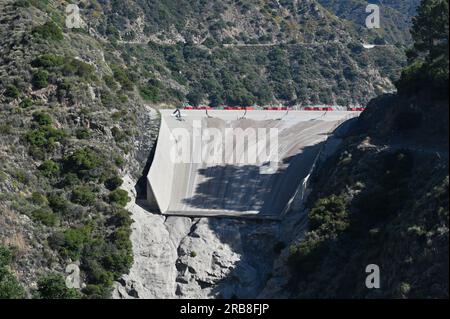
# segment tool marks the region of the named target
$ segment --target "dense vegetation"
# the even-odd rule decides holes
[[[7,1],[1,3],[2,18],[0,47],[4,50],[0,59],[0,86],[2,109],[0,114],[2,149],[0,171],[1,189],[0,242],[7,242],[8,250],[1,245],[0,282],[0,297],[11,298],[27,297],[44,298],[108,298],[114,281],[127,272],[133,262],[130,238],[131,214],[123,208],[130,201],[127,192],[118,189],[122,183],[121,171],[127,164],[126,159],[136,119],[127,112],[141,105],[130,106],[125,92],[134,90],[122,68],[109,67],[100,57],[101,45],[87,35],[66,30],[62,16],[64,8],[53,1]],[[65,267],[72,263],[80,264],[82,289],[68,289],[65,285]],[[25,284],[23,289],[16,279],[12,269],[20,269],[18,279]],[[33,284],[38,288],[29,289]],[[31,32],[21,32],[24,28]]]
[[[376,0],[369,3],[380,5],[381,19],[381,28],[374,31],[368,35],[368,41],[378,44],[410,44],[412,40],[409,31],[411,24],[411,17],[415,16],[418,5],[421,0],[386,0],[380,1]],[[338,17],[354,22],[360,29],[364,33],[365,23],[365,19],[367,15],[365,10],[368,2],[360,0],[349,0],[345,1],[335,0],[319,0],[318,2],[335,13]]]
[[[290,247],[291,253],[290,263],[294,273],[291,290],[295,291],[296,297],[315,298],[448,298],[448,174],[448,166],[444,161],[422,155],[413,154],[407,150],[392,152],[388,151],[377,154],[353,151],[349,161],[336,158],[323,169],[333,172],[331,176],[318,175],[316,186],[324,189],[317,195],[309,216],[310,226],[305,238],[301,242]],[[370,264],[376,264],[380,267],[382,289],[370,290],[365,287],[365,267]],[[420,181],[421,176],[430,176],[427,180]],[[348,153],[339,155],[348,159]],[[397,273],[398,269],[402,269],[402,274]]]
[[[79,292],[75,289],[71,288],[67,288],[64,277],[59,274],[49,274],[39,279],[38,283],[38,287],[35,298],[48,299],[76,299],[80,298]]]
[[[378,94],[394,89],[389,82],[398,79],[400,66],[404,64],[404,56],[400,47],[384,47],[368,51],[360,45],[371,32],[346,21],[339,20],[315,2],[268,1],[264,3],[257,1],[178,1],[169,3],[158,1],[135,1],[131,4],[124,0],[118,0],[111,3],[110,7],[95,5],[87,6],[86,13],[102,34],[121,51],[128,68],[126,73],[115,72],[128,88],[134,80],[143,99],[150,103],[200,104],[221,105],[265,105],[277,103],[292,105],[316,104],[320,103],[346,105],[363,104]],[[358,4],[363,11],[366,5]]]
[[[17,299],[25,297],[25,292],[23,288],[12,273],[9,267],[12,260],[12,254],[10,250],[4,246],[0,245],[0,299]]]
[[[448,94],[449,70],[449,5],[448,0],[440,1],[424,1],[418,10],[418,14],[413,21],[412,34],[414,41],[414,45],[408,52],[408,58],[409,66],[404,71],[398,85],[400,93],[407,95],[418,91],[426,89],[430,90],[431,97],[436,98],[446,98]]]

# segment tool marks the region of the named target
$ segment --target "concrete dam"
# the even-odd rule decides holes
[[[244,217],[278,219],[286,212],[302,184],[310,174],[326,140],[341,125],[352,118],[359,116],[360,112],[336,111],[329,112],[305,111],[236,111],[212,110],[207,112],[203,110],[181,110],[181,118],[175,117],[172,110],[160,110],[161,118],[160,131],[154,156],[147,178],[147,203],[152,210],[156,210],[165,215],[199,217],[222,216]]]

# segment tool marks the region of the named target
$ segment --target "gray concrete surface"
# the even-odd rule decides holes
[[[209,111],[209,117],[202,111],[182,111],[182,121],[170,115],[174,110],[161,110],[161,126],[155,156],[147,178],[148,201],[159,208],[160,212],[165,215],[190,216],[225,216],[263,218],[279,218],[294,195],[299,186],[308,175],[316,159],[320,153],[322,144],[337,127],[349,119],[358,116],[360,112],[330,112],[298,111],[248,111],[244,118],[244,111]],[[205,140],[195,147],[185,162],[181,163],[173,162],[171,154],[174,148],[182,143],[178,134],[180,127],[191,134],[197,131],[195,125],[199,125],[203,129],[217,129],[227,137],[226,129],[232,128],[243,129],[236,134],[236,141],[233,145],[233,158],[223,156],[215,163],[207,163],[198,160],[200,149],[209,154],[218,147],[226,148],[210,140]],[[256,152],[256,146],[250,144],[241,138],[247,128],[262,129],[278,128],[278,163],[275,170],[266,169],[267,162],[245,163],[247,153]],[[267,133],[266,145],[274,146],[274,138]]]

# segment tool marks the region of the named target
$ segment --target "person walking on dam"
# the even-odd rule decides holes
[[[173,117],[174,115],[178,120],[181,119],[181,111],[179,107],[175,108],[177,109],[172,113]]]

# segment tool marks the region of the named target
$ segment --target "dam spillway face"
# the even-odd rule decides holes
[[[277,219],[283,214],[305,178],[309,175],[325,141],[336,128],[348,119],[358,116],[358,112],[271,111],[208,111],[181,111],[181,118],[175,117],[172,110],[161,110],[161,125],[154,158],[147,177],[147,199],[150,207],[157,208],[163,215],[192,216],[223,216],[265,218]]]

